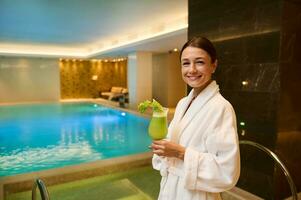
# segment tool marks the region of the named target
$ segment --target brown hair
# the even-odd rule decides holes
[[[212,63],[216,61],[217,57],[216,49],[215,48],[211,42],[211,41],[204,37],[198,36],[199,37],[194,37],[185,43],[182,48],[180,52],[180,59],[182,55],[182,52],[188,47],[194,47],[202,49],[208,53],[211,59],[211,61]]]

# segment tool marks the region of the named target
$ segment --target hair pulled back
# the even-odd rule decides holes
[[[186,42],[183,46],[180,52],[180,59],[182,56],[182,52],[188,47],[194,47],[202,49],[208,53],[211,59],[211,62],[214,63],[216,61],[217,57],[216,49],[215,48],[211,42],[211,41],[204,37],[198,36],[196,37],[194,37]]]

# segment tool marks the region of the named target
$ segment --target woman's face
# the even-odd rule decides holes
[[[188,47],[183,50],[181,58],[181,65],[182,77],[185,83],[186,83],[191,87],[197,89],[203,89],[211,78],[212,73],[215,71],[217,65],[217,61],[216,61],[212,64],[211,58],[207,52],[200,48],[192,47]]]

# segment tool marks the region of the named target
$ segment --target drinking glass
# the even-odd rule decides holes
[[[152,117],[148,128],[149,135],[153,140],[157,140],[164,139],[166,136],[168,131],[168,127],[167,116],[168,110],[167,108],[163,108],[163,112],[157,112],[153,111]]]

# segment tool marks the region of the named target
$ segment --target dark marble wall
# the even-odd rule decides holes
[[[271,32],[260,35],[256,35],[246,36],[234,39],[214,42],[219,54],[219,66],[216,72],[216,78],[220,86],[222,94],[231,102],[235,109],[238,117],[238,122],[244,122],[245,126],[240,126],[241,139],[247,139],[255,141],[273,149],[275,145],[276,135],[276,127],[275,129],[279,87],[279,65],[278,61],[280,32]]]
[[[288,166],[300,191],[301,187],[300,176],[294,169],[299,166],[300,160],[293,160],[299,158],[301,154],[293,151],[289,153],[284,150],[289,143],[291,150],[298,148],[297,141],[292,148],[290,140],[294,138],[300,140],[301,119],[300,91],[301,86],[300,59],[301,46],[300,33],[301,21],[299,5],[298,1],[268,0],[256,0],[252,1],[242,0],[238,1],[230,0],[219,1],[201,0],[189,0],[189,19],[188,38],[198,35],[206,36],[213,42],[217,49],[219,65],[215,75],[217,81],[220,86],[222,94],[232,103],[237,115],[239,136],[241,140],[251,140],[261,144],[278,153],[284,161],[289,161]],[[265,199],[278,199],[290,195],[288,190],[284,189],[285,179],[279,172],[272,160],[263,153],[247,146],[241,146],[242,170],[238,186]],[[288,137],[289,133],[295,136]]]
[[[291,173],[300,193],[301,183],[301,130],[301,72],[301,0],[287,0],[283,2],[283,8],[281,24],[281,45],[279,64],[280,62],[280,100],[278,110],[278,130],[276,150],[277,154],[284,160]],[[276,186],[277,196],[283,197],[282,193],[289,193],[289,188],[288,186],[281,177],[281,173],[276,173]]]

